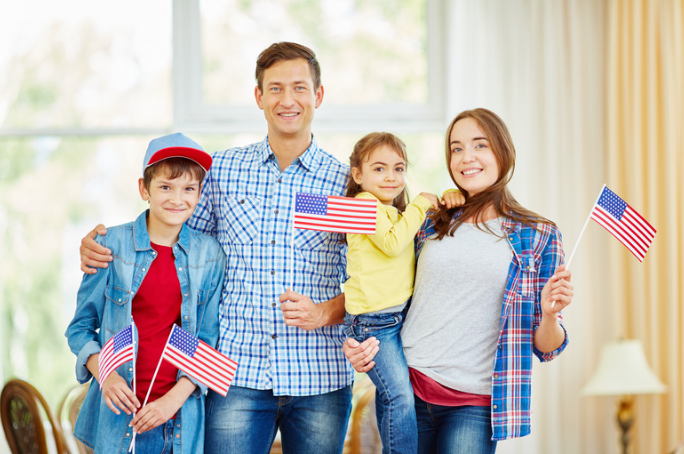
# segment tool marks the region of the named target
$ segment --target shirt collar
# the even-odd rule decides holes
[[[140,214],[134,223],[133,228],[134,232],[135,246],[136,251],[152,250],[152,248],[147,228],[147,218],[149,215],[149,210],[146,210]],[[181,229],[177,243],[187,254],[189,250],[190,240],[190,231],[186,224],[184,223]]]
[[[299,156],[293,161],[293,165],[298,162],[308,171],[314,170],[321,162],[322,157],[321,157],[315,136],[312,133],[311,142],[308,148]],[[268,160],[277,160],[277,158],[270,147],[268,140],[268,135],[258,146],[257,151],[258,160],[261,164],[265,164]]]

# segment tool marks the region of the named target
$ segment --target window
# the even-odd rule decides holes
[[[174,61],[184,63],[175,67],[176,120],[181,127],[218,128],[225,131],[264,130],[263,118],[254,101],[254,66],[259,53],[275,41],[295,41],[311,47],[317,54],[322,70],[325,98],[316,115],[316,130],[424,129],[441,129],[443,125],[442,79],[439,55],[440,29],[440,3],[423,0],[388,0],[369,2],[350,0],[321,1],[311,0],[256,0],[252,1],[198,0],[178,1],[174,1]]]

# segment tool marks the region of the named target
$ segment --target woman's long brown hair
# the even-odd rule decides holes
[[[484,108],[478,108],[471,110],[464,111],[454,118],[447,129],[445,142],[446,162],[451,178],[464,195],[466,199],[465,204],[451,209],[441,209],[432,215],[437,239],[441,239],[447,235],[452,236],[457,228],[467,220],[473,219],[478,228],[482,229],[483,216],[491,206],[498,217],[504,216],[513,220],[536,228],[536,223],[556,224],[521,206],[508,191],[507,185],[514,173],[516,152],[509,132],[504,122],[498,115]],[[451,155],[450,141],[453,128],[457,122],[470,117],[475,120],[486,137],[493,152],[499,168],[499,174],[495,183],[490,187],[471,197],[466,190],[459,186],[450,167]],[[458,218],[454,220],[454,214],[458,211],[462,211]]]

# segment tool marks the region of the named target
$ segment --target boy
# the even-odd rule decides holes
[[[108,268],[96,274],[84,276],[78,295],[75,315],[66,332],[70,348],[77,357],[76,374],[79,382],[84,383],[94,377],[74,430],[76,437],[99,453],[127,453],[134,432],[137,453],[202,453],[204,444],[204,396],[207,388],[163,360],[153,382],[147,404],[141,408],[173,325],[177,325],[214,347],[218,338],[218,305],[226,269],[225,253],[214,238],[194,231],[185,225],[199,201],[203,181],[213,159],[198,144],[182,134],[178,133],[151,140],[143,161],[143,176],[139,181],[140,195],[151,206],[133,222],[111,228],[96,241],[111,249],[114,259]],[[98,365],[99,352],[107,341],[133,321],[137,330],[136,361],[124,363],[108,376],[100,389]]]

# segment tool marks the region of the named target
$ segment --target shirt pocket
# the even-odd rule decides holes
[[[321,231],[298,229],[294,229],[294,244],[296,249],[303,250],[310,250],[314,251],[327,249],[327,245],[343,240],[341,234]]]
[[[132,296],[128,289],[114,285],[108,285],[105,291],[105,296],[107,303],[107,307],[105,311],[104,319],[101,325],[105,330],[105,337],[107,340],[125,327],[128,321],[128,311],[127,306]]]
[[[225,206],[226,228],[229,241],[235,244],[252,244],[256,238],[258,234],[262,211],[261,202],[260,198],[238,197],[225,197]]]

